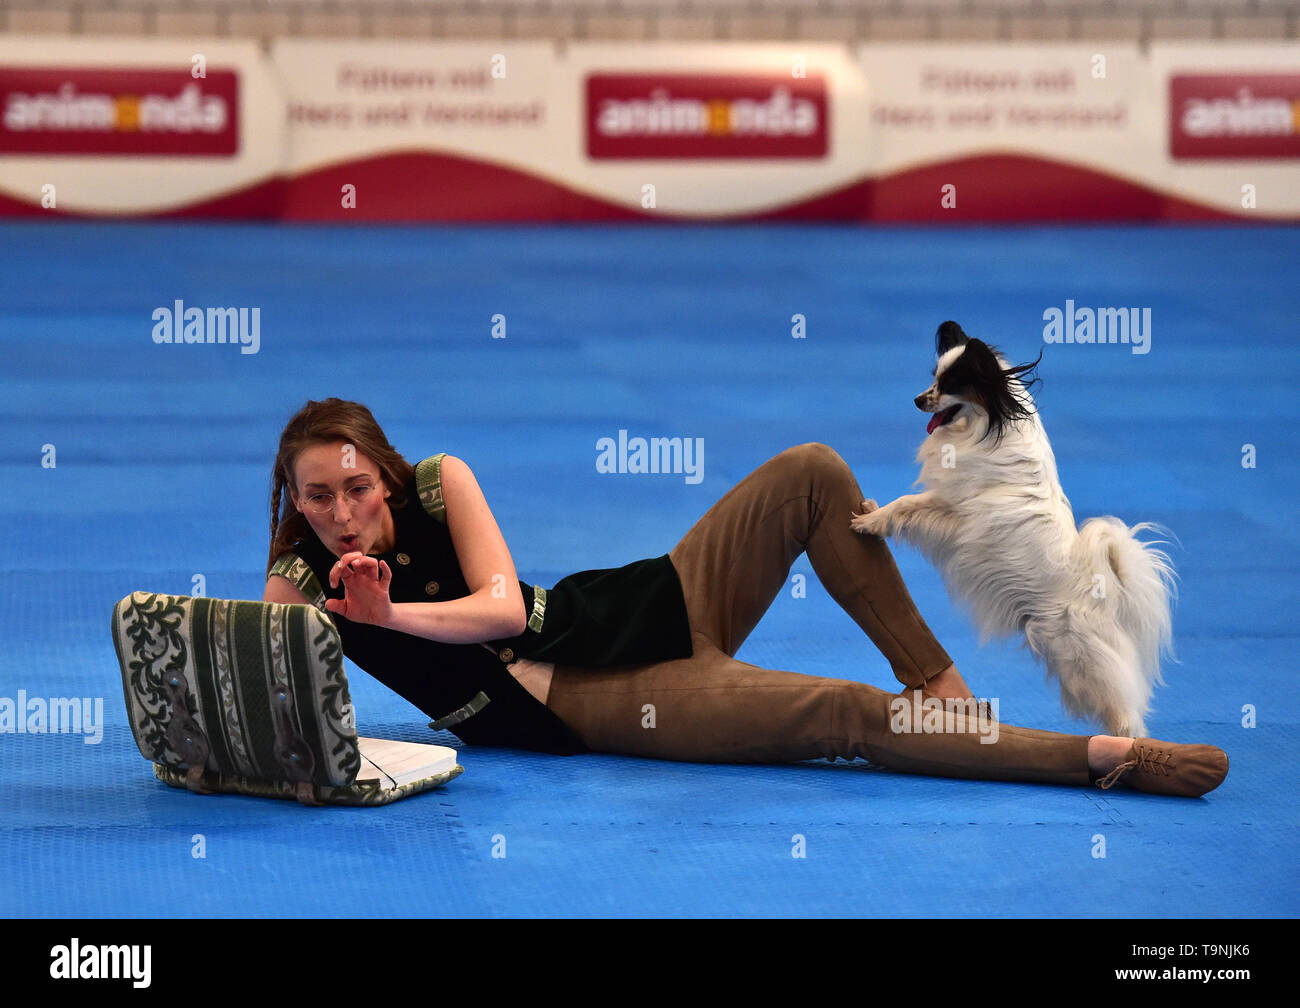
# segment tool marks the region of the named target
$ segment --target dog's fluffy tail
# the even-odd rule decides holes
[[[1091,587],[1089,593],[1092,604],[1121,627],[1135,648],[1147,696],[1155,683],[1163,684],[1160,668],[1162,656],[1173,658],[1171,604],[1177,593],[1176,573],[1168,555],[1157,546],[1168,545],[1167,540],[1141,540],[1139,533],[1167,534],[1162,528],[1151,523],[1142,523],[1129,527],[1113,516],[1087,520],[1080,526],[1077,557]]]

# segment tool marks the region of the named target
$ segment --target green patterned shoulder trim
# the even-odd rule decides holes
[[[441,465],[446,453],[441,453],[419,462],[416,467],[416,484],[418,496],[425,511],[439,523],[446,524],[446,513],[441,482]]]
[[[302,558],[293,553],[286,553],[276,560],[269,571],[267,576],[276,575],[283,576],[297,587],[313,606],[325,612],[326,597],[312,569]]]

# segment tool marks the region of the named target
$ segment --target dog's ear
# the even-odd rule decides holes
[[[949,350],[956,346],[965,345],[969,339],[960,326],[955,321],[945,321],[938,328],[936,335],[936,357],[940,357]]]
[[[1042,360],[1042,351],[1034,362],[1004,368],[1001,355],[997,348],[972,337],[961,359],[971,385],[988,415],[989,429],[985,436],[992,434],[999,443],[1008,424],[1029,419],[1037,411],[1028,389],[1040,381],[1033,371]],[[1019,383],[1019,387],[1012,386],[1013,381]]]

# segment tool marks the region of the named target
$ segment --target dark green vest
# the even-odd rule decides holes
[[[349,659],[470,745],[506,746],[556,753],[581,752],[585,746],[546,706],[527,693],[505,666],[519,657],[587,668],[642,663],[688,657],[692,651],[689,623],[679,577],[667,555],[614,569],[585,571],[566,577],[549,590],[519,582],[529,616],[527,629],[517,637],[489,642],[490,650],[479,644],[447,644],[332,616]],[[395,543],[393,550],[378,555],[392,570],[390,597],[394,603],[444,601],[469,595],[447,527],[441,492],[439,454],[418,464],[404,508],[394,509]],[[320,609],[326,598],[343,598],[343,589],[328,587],[328,573],[337,560],[310,528],[291,553],[281,557],[269,572],[287,577]]]

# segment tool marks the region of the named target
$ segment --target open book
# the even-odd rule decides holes
[[[457,750],[444,746],[379,739],[358,736],[357,741],[361,759],[361,765],[356,778],[357,783],[372,780],[378,781],[386,790],[451,772],[457,767]]]

